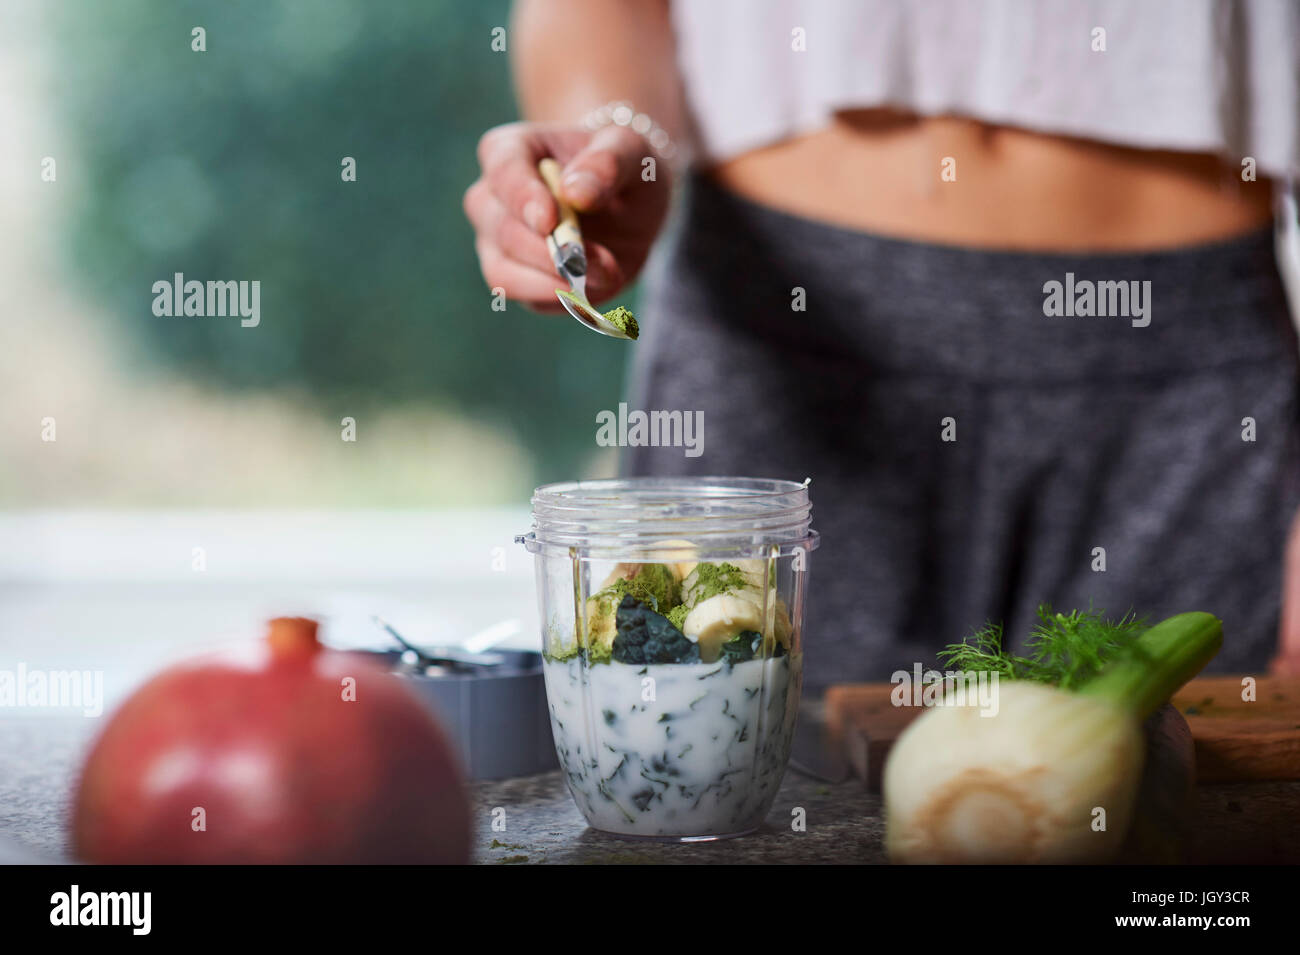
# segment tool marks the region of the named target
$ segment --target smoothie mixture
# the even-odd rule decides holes
[[[559,759],[575,801],[593,827],[618,834],[673,838],[738,834],[757,828],[771,807],[789,758],[801,683],[801,654],[793,651],[789,611],[776,594],[774,568],[762,559],[706,564],[686,559],[672,562],[618,565],[599,591],[588,598],[576,640],[552,633],[544,666],[549,710]]]

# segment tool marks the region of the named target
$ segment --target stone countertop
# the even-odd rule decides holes
[[[0,717],[0,864],[68,861],[68,839],[67,826],[72,788],[81,763],[82,753],[97,725],[95,721],[74,717]]]
[[[866,792],[858,780],[823,784],[789,769],[764,826],[752,835],[714,842],[680,844],[621,839],[588,829],[559,771],[503,781],[475,783],[473,790],[476,829],[473,847],[476,862],[484,864],[808,864],[885,862],[880,797]],[[792,825],[798,808],[804,809],[805,831],[795,831]]]
[[[587,828],[558,771],[500,781],[474,783],[471,788],[474,811],[473,859],[481,864],[762,863],[772,864],[885,863],[880,795],[866,792],[857,779],[829,784],[816,780],[789,768],[764,827],[752,835],[711,843],[674,844],[623,840]],[[0,863],[70,861],[66,820],[75,773],[99,721],[73,717],[0,718]],[[1183,861],[1201,863],[1295,863],[1300,857],[1300,825],[1296,824],[1296,807],[1300,805],[1300,780],[1197,785],[1195,801],[1198,824],[1192,828]],[[805,809],[806,831],[792,829],[792,809]],[[810,752],[796,735],[796,757],[808,758]],[[800,725],[813,730],[817,723],[801,716]],[[504,819],[504,829],[493,829],[493,819]]]
[[[826,784],[789,769],[764,827],[752,835],[710,843],[675,844],[622,840],[587,828],[558,771],[472,785],[475,826],[474,861],[486,864],[580,863],[884,863],[879,795],[868,794],[857,780]],[[72,717],[0,718],[0,862],[68,862],[67,818],[72,785],[84,751],[99,722]],[[794,809],[804,809],[805,831],[793,829]],[[494,819],[504,819],[504,830],[492,828]]]

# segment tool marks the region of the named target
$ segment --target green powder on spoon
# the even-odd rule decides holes
[[[630,310],[623,306],[617,306],[601,315],[605,321],[614,326],[629,339],[636,340],[639,335],[639,327],[634,315]],[[569,290],[557,289],[557,294],[570,301],[580,309],[589,312],[596,312],[593,308],[581,298]]]
[[[625,307],[620,305],[604,313],[604,319],[620,330],[630,339],[637,339],[639,334],[639,326],[632,312]]]

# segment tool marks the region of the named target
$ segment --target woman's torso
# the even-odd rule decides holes
[[[713,167],[709,174],[719,184],[748,199],[806,218],[885,235],[971,247],[1071,251],[1138,250],[1213,241],[1249,232],[1270,221],[1273,185],[1266,177],[1243,182],[1238,171],[1209,155],[1133,149],[997,126],[954,117],[920,117],[882,110],[840,114],[823,130],[735,157]]]
[[[717,181],[747,198],[818,220],[907,238],[990,247],[1073,250],[1135,249],[1177,245],[1241,234],[1269,220],[1274,178],[1300,174],[1300,5],[1290,0],[1084,0],[1047,4],[1026,0],[672,0],[677,53],[700,160]],[[1243,159],[1255,177],[1243,181]]]

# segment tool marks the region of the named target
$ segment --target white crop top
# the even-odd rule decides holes
[[[822,127],[836,110],[886,106],[924,115],[955,114],[995,123],[1137,147],[1220,154],[1236,164],[1253,156],[1260,174],[1281,177],[1300,175],[1300,0],[670,0],[679,58],[700,157],[714,162]]]

